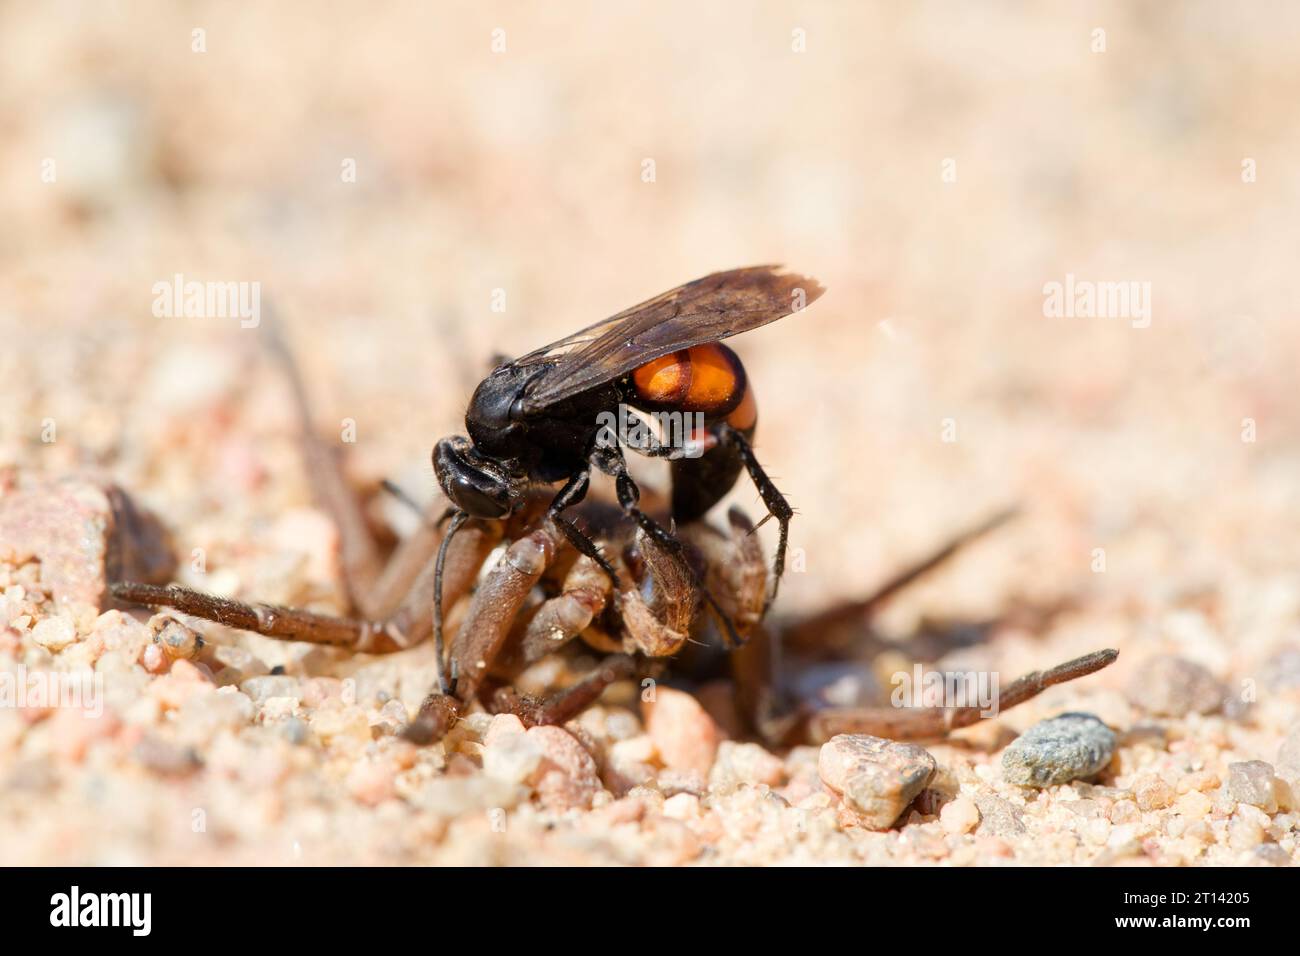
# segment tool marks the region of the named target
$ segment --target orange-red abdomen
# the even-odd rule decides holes
[[[752,428],[756,420],[756,404],[741,362],[733,351],[720,343],[711,343],[677,351],[656,359],[636,369],[632,375],[635,404],[651,410],[669,410],[703,414],[711,421],[724,418],[742,431]]]

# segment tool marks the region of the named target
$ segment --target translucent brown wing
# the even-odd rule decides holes
[[[780,271],[778,266],[757,266],[715,273],[678,287],[515,360],[515,365],[551,365],[531,380],[524,401],[524,412],[530,413],[619,378],[652,359],[683,348],[717,341],[768,324],[816,300],[825,291],[815,279]]]

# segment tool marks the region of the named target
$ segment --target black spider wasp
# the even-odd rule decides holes
[[[704,430],[691,436],[692,453],[681,443],[662,443],[650,435],[630,447],[642,454],[671,460],[672,520],[680,524],[700,518],[732,488],[742,469],[748,471],[767,508],[780,527],[771,601],[775,596],[784,567],[791,508],[758,463],[750,444],[758,416],[753,392],[739,358],[719,340],[765,325],[805,307],[825,291],[815,280],[764,265],[715,273],[678,287],[515,360],[497,366],[475,390],[466,414],[467,436],[439,440],[432,454],[438,482],[453,506],[446,514],[452,521],[439,549],[435,574],[435,654],[440,668],[443,660],[442,571],[450,540],[469,518],[501,519],[520,505],[529,486],[565,481],[546,514],[578,551],[600,564],[619,591],[617,573],[591,539],[561,514],[586,496],[593,468],[615,479],[619,505],[646,533],[673,550],[681,547],[674,536],[638,508],[639,489],[629,474],[621,446],[627,435],[610,436],[602,418],[625,405],[641,411],[699,413]],[[738,643],[733,627],[706,592],[705,596],[734,643]],[[439,672],[443,694],[449,689]]]

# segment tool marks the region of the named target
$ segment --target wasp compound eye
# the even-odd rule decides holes
[[[441,488],[455,506],[475,518],[491,519],[505,517],[510,511],[509,484],[476,462],[472,446],[464,437],[443,439],[435,447],[433,455],[434,468]]]
[[[490,492],[480,487],[468,476],[455,476],[447,489],[450,498],[461,510],[476,518],[491,519],[504,517],[509,511],[508,505]]]

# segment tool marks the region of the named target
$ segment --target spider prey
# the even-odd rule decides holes
[[[730,533],[684,528],[671,542],[646,530],[650,514],[666,511],[647,501],[642,521],[627,517],[625,508],[593,501],[573,504],[604,550],[574,549],[571,535],[555,516],[550,495],[540,488],[522,492],[503,520],[465,519],[453,546],[437,518],[443,506],[430,504],[418,529],[400,544],[385,567],[333,450],[315,432],[303,380],[291,355],[267,324],[270,346],[282,363],[300,419],[304,461],[318,502],[332,516],[339,531],[341,572],[356,616],[341,618],[299,610],[222,599],[185,588],[118,582],[110,589],[119,600],[166,607],[273,637],[346,647],[363,653],[389,653],[415,646],[434,632],[434,578],[440,579],[450,609],[473,589],[450,649],[452,680],[444,693],[441,680],[425,702],[408,735],[425,741],[442,735],[452,720],[475,700],[490,699],[500,682],[580,634],[601,651],[614,651],[588,681],[547,703],[518,698],[514,705],[536,721],[559,722],[581,709],[611,682],[646,668],[646,661],[675,653],[700,621],[701,579],[722,593],[712,601],[734,637],[744,640],[765,609],[766,572],[761,549],[750,522],[733,513]],[[737,587],[733,576],[710,574],[708,567],[735,564],[741,553],[750,572]],[[475,587],[486,560],[502,544],[502,557]]]
[[[341,571],[356,616],[343,618],[218,598],[183,588],[119,582],[111,590],[118,599],[177,610],[268,636],[344,647],[369,654],[401,651],[438,634],[442,596],[455,634],[449,653],[451,682],[440,679],[446,660],[436,647],[439,680],[406,732],[415,741],[437,740],[472,705],[513,712],[529,723],[560,723],[577,714],[617,680],[662,673],[666,657],[704,657],[697,647],[713,643],[707,604],[731,647],[756,637],[731,656],[741,708],[759,734],[773,743],[853,729],[905,737],[941,734],[980,718],[976,709],[811,709],[801,702],[783,703],[783,673],[772,661],[785,643],[779,632],[761,626],[770,602],[768,568],[752,524],[737,508],[729,511],[726,531],[702,520],[704,511],[727,491],[741,469],[749,469],[783,531],[772,576],[779,579],[789,510],[751,456],[747,439],[754,423],[751,394],[739,365],[708,351],[698,365],[732,374],[713,377],[733,394],[715,407],[702,459],[676,458],[661,446],[648,449],[673,460],[673,491],[669,502],[642,495],[616,461],[616,502],[584,501],[588,479],[585,465],[555,498],[541,487],[505,482],[509,508],[492,516],[461,510],[444,531],[444,503],[430,504],[418,529],[401,543],[385,566],[331,448],[316,435],[303,384],[289,353],[272,333],[270,343],[283,363],[301,421],[304,458],[317,499],[339,528]],[[717,337],[770,321],[792,310],[779,302],[799,279],[760,269],[726,273],[693,283],[556,345],[574,346],[597,340],[609,322],[633,339],[623,320],[669,302],[666,315],[685,315],[683,301],[711,316],[738,295],[755,306],[729,331],[718,326]],[[541,699],[516,694],[510,681],[533,663],[577,639],[605,655],[595,670],[577,683]],[[472,447],[459,438],[441,442],[442,454],[462,457],[439,472],[450,498],[463,508],[473,503],[475,477],[461,464],[508,477],[478,446],[481,432]],[[1012,706],[1051,685],[1105,667],[1116,655],[1106,650],[1018,680],[1003,690],[1002,707]],[[679,379],[696,363],[696,347],[687,346],[689,357],[633,368],[626,387],[644,399],[665,367],[688,402],[697,401]],[[992,524],[960,537],[867,602],[845,608],[859,617],[883,597],[949,556]],[[514,376],[540,362],[556,362],[553,347],[499,367],[492,375]],[[820,629],[823,616],[785,628],[790,640]],[[610,462],[608,445],[593,451],[592,463]],[[587,532],[558,512],[572,508]],[[485,574],[483,565],[498,547],[502,556]],[[672,323],[656,322],[645,333],[656,336]],[[665,517],[679,522],[674,535],[662,528]],[[475,400],[468,420],[472,437],[482,424],[474,422]],[[680,339],[654,339],[680,349]],[[810,283],[810,299],[821,291]]]

